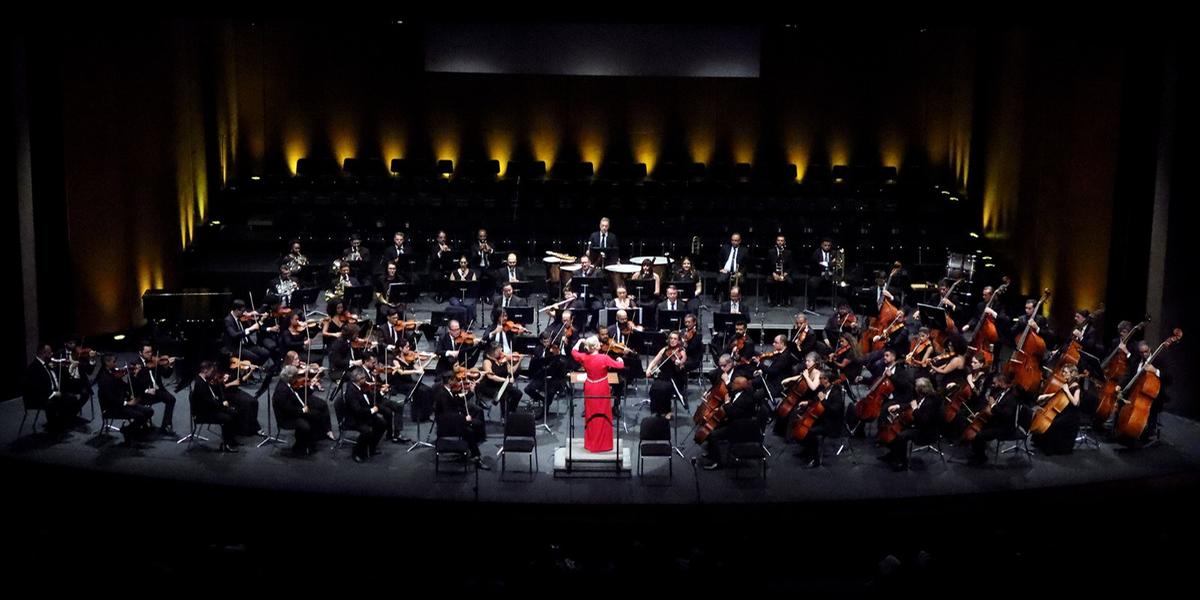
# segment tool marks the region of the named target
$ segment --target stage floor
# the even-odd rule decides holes
[[[539,426],[537,472],[527,475],[525,456],[509,456],[508,472],[502,475],[496,454],[502,435],[498,409],[493,409],[487,422],[488,438],[481,446],[485,461],[494,470],[466,474],[443,462],[443,473],[435,474],[433,449],[382,442],[382,454],[361,465],[352,462],[349,446],[333,451],[331,443],[320,443],[321,451],[311,457],[294,458],[282,444],[257,447],[258,437],[246,438],[240,454],[218,453],[216,432],[204,434],[212,441],[190,445],[162,438],[131,448],[119,446],[120,437],[98,437],[99,417],[62,437],[26,430],[17,437],[24,407],[19,399],[0,404],[0,457],[33,465],[46,464],[114,474],[246,488],[430,500],[448,500],[508,503],[605,504],[773,503],[905,498],[999,492],[1141,480],[1195,474],[1200,466],[1200,424],[1164,412],[1162,444],[1133,452],[1108,443],[1063,456],[1034,456],[1031,462],[1012,453],[983,468],[965,466],[966,447],[947,447],[947,466],[933,454],[917,455],[911,471],[896,473],[874,457],[882,453],[870,440],[854,440],[854,453],[835,454],[844,437],[825,440],[823,467],[804,469],[796,446],[768,433],[766,444],[772,455],[765,481],[756,468],[743,468],[736,478],[732,468],[710,471],[694,468],[689,460],[702,452],[691,440],[691,421],[687,417],[673,421],[684,460],[675,455],[674,477],[668,479],[665,459],[647,459],[645,477],[575,479],[554,477],[554,452],[568,440],[567,400],[556,401],[546,429]],[[629,430],[621,430],[622,442],[636,446],[638,417],[648,414],[641,406],[646,390],[640,389],[627,399],[624,411]],[[186,435],[189,411],[186,393],[180,393],[174,417],[176,431]],[[416,425],[405,420],[405,434],[418,440]],[[582,433],[582,415],[574,415],[576,436]],[[265,396],[260,404],[262,424],[267,422]],[[689,397],[697,398],[701,391],[693,385]],[[421,427],[420,438],[427,437],[429,426]],[[158,424],[162,410],[159,404],[154,422]],[[634,471],[638,452],[631,450]]]

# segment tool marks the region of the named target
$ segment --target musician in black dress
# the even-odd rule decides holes
[[[519,368],[519,364],[514,364],[510,353],[505,353],[499,346],[491,346],[485,354],[480,370],[483,376],[477,387],[476,395],[500,405],[504,414],[517,410],[518,406],[523,395],[521,391],[515,384],[516,372]],[[500,394],[500,389],[504,387],[504,394]]]
[[[465,295],[459,290],[452,288],[448,305],[445,310],[447,317],[458,321],[462,324],[471,324],[475,321],[478,291],[465,293]],[[449,278],[450,282],[476,282],[481,280],[480,272],[471,267],[467,257],[463,256],[458,259],[458,267],[450,273]]]
[[[687,408],[687,386],[685,365],[687,358],[686,351],[678,331],[673,331],[668,334],[667,343],[649,363],[645,375],[649,379],[653,380],[649,396],[651,413],[669,418],[673,416],[674,401],[678,400]]]
[[[1078,381],[1079,373],[1075,365],[1067,364],[1060,372],[1067,383],[1056,394],[1041,394],[1037,399],[1039,406],[1034,412],[1034,420],[1040,411],[1045,410],[1045,406],[1052,402],[1057,394],[1067,394],[1068,401],[1044,433],[1031,435],[1031,441],[1046,455],[1071,454],[1075,445],[1081,421],[1080,405],[1082,397],[1082,391]]]

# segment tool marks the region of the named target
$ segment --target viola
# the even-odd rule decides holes
[[[924,340],[920,341],[915,341],[911,350],[905,357],[905,363],[911,366],[923,366],[923,359],[919,360],[914,357],[924,355],[926,350],[932,342],[929,340]]]

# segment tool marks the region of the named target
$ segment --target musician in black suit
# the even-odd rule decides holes
[[[396,263],[402,276],[410,276],[410,260],[412,256],[412,248],[404,232],[394,232],[392,243],[384,251],[379,266],[379,270],[383,271],[389,263]]]
[[[771,398],[778,400],[785,394],[781,382],[796,373],[801,363],[796,354],[792,351],[786,335],[779,334],[773,340],[772,355],[761,360],[756,356],[753,361],[754,367],[752,383],[757,398],[761,401]]]
[[[741,376],[734,376],[728,389],[728,396],[724,402],[725,418],[709,435],[705,441],[706,447],[705,458],[707,463],[703,468],[709,470],[721,468],[721,443],[742,432],[748,432],[752,429],[758,431],[757,406],[748,378]]]
[[[106,353],[101,360],[101,368],[97,377],[98,397],[102,416],[117,420],[126,419],[130,422],[121,428],[127,444],[130,440],[130,436],[150,431],[150,421],[154,413],[152,408],[138,404],[131,392],[131,385],[124,379],[128,373],[128,368],[117,369],[116,355]]]
[[[52,361],[53,349],[49,344],[43,343],[39,345],[34,359],[27,368],[24,380],[23,393],[24,404],[27,409],[41,408],[46,414],[46,429],[53,432],[66,431],[87,400],[78,394],[65,391],[62,386],[66,370],[65,361],[56,362]]]
[[[787,248],[785,235],[776,235],[775,245],[768,250],[765,277],[768,300],[771,306],[791,306],[789,291],[792,287],[794,266],[791,251]]]
[[[439,375],[451,372],[454,365],[459,364],[470,367],[469,363],[473,362],[475,345],[458,343],[457,339],[463,332],[458,321],[452,319],[448,324],[447,331],[439,337],[435,346],[435,352],[440,358],[437,369]]]
[[[346,324],[342,331],[343,335],[336,338],[327,352],[331,376],[339,381],[349,369],[361,365],[363,360],[368,353],[365,348],[354,348],[354,340],[358,338],[359,329],[358,324]]]
[[[985,406],[994,399],[995,403],[991,410],[991,416],[970,443],[971,451],[967,464],[974,466],[985,464],[988,459],[987,446],[995,440],[1006,437],[1013,433],[1017,426],[1016,418],[1018,407],[1022,402],[1022,391],[1020,387],[1012,386],[1008,376],[1003,373],[997,373],[992,380],[992,390],[977,388],[975,392],[977,396],[988,398],[982,405]]]
[[[583,313],[580,323],[586,331],[594,331],[598,326],[598,314],[603,305],[602,298],[603,286],[602,279],[597,279],[586,290],[588,296],[583,296],[583,288],[575,289],[579,284],[573,282],[576,277],[585,278],[602,278],[603,270],[592,263],[587,255],[580,257],[580,268],[567,282],[575,296],[569,306],[577,315]]]
[[[656,313],[660,313],[663,311],[678,311],[691,312],[688,300],[680,299],[678,289],[673,285],[667,287],[666,298],[656,306]]]
[[[143,344],[135,364],[139,367],[134,378],[134,393],[138,398],[138,404],[149,407],[161,403],[165,406],[160,428],[163,433],[169,436],[174,435],[173,420],[173,413],[177,399],[167,390],[165,380],[169,378],[173,369],[174,357],[157,357],[155,350],[150,344]]]
[[[243,324],[242,318],[246,313],[246,303],[242,300],[233,300],[230,313],[224,317],[223,344],[224,351],[232,356],[245,360],[249,360],[256,365],[261,366],[270,358],[270,351],[256,344],[251,336],[262,329],[262,325],[257,320],[248,325]]]
[[[362,245],[362,236],[358,234],[350,235],[350,247],[342,251],[342,261],[354,264],[367,265],[367,270],[370,270],[371,260],[371,251],[366,246]]]
[[[429,261],[427,267],[431,277],[435,279],[444,278],[446,273],[452,268],[451,263],[455,258],[461,254],[454,249],[449,240],[447,234],[444,230],[440,230],[436,233],[434,242],[430,245],[429,256]]]
[[[886,462],[895,470],[907,470],[909,466],[907,451],[907,445],[910,440],[917,444],[930,442],[936,439],[942,420],[942,398],[938,396],[932,382],[925,377],[916,380],[913,388],[916,395],[908,403],[896,402],[886,406],[886,411],[882,417],[881,427],[885,427],[891,418],[898,418],[908,408],[913,409],[913,422],[897,435],[888,445],[889,452],[880,458]]]
[[[434,402],[434,412],[440,419],[444,414],[461,419],[461,427],[463,440],[467,443],[469,455],[479,469],[490,470],[488,466],[482,462],[478,444],[486,440],[486,432],[483,412],[473,401],[469,401],[469,396],[474,396],[469,383],[460,391],[452,391],[452,382],[445,380],[433,390]]]
[[[1027,299],[1025,303],[1025,309],[1023,314],[1016,319],[1013,330],[1014,334],[1019,336],[1025,329],[1031,318],[1033,322],[1029,327],[1031,331],[1039,334],[1049,347],[1055,338],[1053,332],[1048,325],[1047,319],[1040,314],[1034,314],[1034,310],[1038,305],[1038,299]]]
[[[495,266],[493,259],[494,249],[489,240],[487,230],[482,228],[478,230],[476,242],[470,246],[469,254],[470,262],[470,267],[478,272],[478,278],[481,282],[481,295],[490,301],[490,293],[493,288],[494,282],[492,276],[492,271]]]
[[[734,314],[751,315],[753,311],[753,307],[747,302],[742,297],[739,286],[732,286],[729,291],[728,300],[720,304],[718,312]]]
[[[218,449],[223,452],[238,452],[238,435],[245,434],[239,424],[239,409],[225,395],[225,386],[228,378],[217,371],[214,363],[210,361],[202,361],[199,366],[199,371],[193,381],[189,398],[189,402],[192,413],[198,422],[220,424],[222,441]],[[257,400],[251,400],[257,408]]]
[[[821,460],[819,448],[820,438],[839,431],[843,427],[845,411],[845,389],[841,385],[830,387],[834,378],[832,371],[822,370],[819,377],[819,390],[811,399],[800,401],[792,415],[792,419],[802,419],[813,401],[823,403],[825,410],[812,426],[803,440],[799,440],[802,450],[798,456],[803,461],[807,461],[805,468],[815,468],[821,466]]]
[[[619,248],[617,236],[609,232],[610,220],[606,216],[599,221],[599,230],[590,235],[587,249],[588,253],[596,264],[604,266],[619,262]]]
[[[364,369],[356,368],[350,374],[350,383],[346,387],[344,396],[345,410],[343,426],[359,432],[352,454],[356,463],[363,463],[372,455],[379,454],[378,444],[390,426],[375,398],[363,389],[368,376]]]
[[[531,357],[528,369],[528,375],[530,383],[525,386],[524,392],[538,402],[551,402],[556,394],[566,390],[566,369],[563,355],[552,350],[552,334],[548,328],[539,337],[540,345]]]
[[[834,252],[832,240],[828,238],[822,238],[819,247],[811,254],[808,266],[808,285],[806,301],[809,310],[815,310],[816,306],[815,300],[825,289],[831,289]]]
[[[1006,331],[999,328],[1004,325],[1006,320],[1002,315],[1002,308],[1001,304],[995,304],[992,308],[988,308],[988,304],[991,300],[994,290],[993,286],[985,286],[981,291],[981,299],[976,304],[970,320],[961,328],[964,333],[975,331],[984,318],[985,312],[989,312],[997,326],[997,331],[1003,338]]]
[[[499,319],[501,312],[509,308],[522,308],[528,306],[526,301],[514,295],[513,286],[509,283],[504,283],[501,287],[501,292],[493,298],[491,316],[492,324],[496,325]]]
[[[893,349],[888,348],[865,356],[860,361],[866,371],[861,371],[854,381],[864,383],[869,389],[885,375],[891,380],[893,392],[882,400],[885,407],[890,404],[904,404],[912,399],[913,389],[913,380],[911,375],[897,360],[900,355]],[[865,430],[861,422],[855,418],[850,425],[855,434],[861,436]],[[887,414],[881,413],[878,424],[882,426],[886,424]],[[849,421],[853,413],[848,412],[847,417]]]
[[[402,325],[400,314],[396,309],[388,309],[386,318],[378,328],[379,344],[377,351],[382,358],[385,354],[389,357],[395,356],[407,349],[415,350],[420,338],[421,333],[415,327],[411,329]]]
[[[742,236],[736,232],[731,235],[729,243],[723,245],[719,253],[717,265],[718,269],[717,283],[715,297],[720,299],[731,285],[738,285],[745,274],[746,266],[749,261],[748,251],[742,246]]]
[[[506,257],[505,263],[495,270],[494,277],[500,287],[507,283],[523,282],[527,280],[525,270],[518,265],[518,256],[514,253],[509,253]]]
[[[1090,357],[1081,357],[1081,362],[1091,367],[1090,371],[1099,369],[1098,360],[1102,360],[1104,349],[1102,341],[1100,328],[1092,322],[1092,315],[1088,309],[1078,309],[1074,315],[1074,327],[1072,331],[1073,338],[1079,342],[1083,351],[1090,355]]]
[[[295,366],[287,366],[282,369],[272,399],[276,417],[281,429],[294,429],[295,440],[292,450],[293,455],[302,455],[311,454],[315,449],[316,442],[323,438],[334,440],[328,404],[309,391],[295,389],[291,384],[300,374]]]
[[[386,264],[384,273],[380,274],[375,281],[376,323],[383,323],[390,309],[400,312],[405,310],[405,304],[397,299],[395,302],[391,301],[389,295],[392,285],[406,283],[406,278],[401,274],[397,262],[391,261]]]

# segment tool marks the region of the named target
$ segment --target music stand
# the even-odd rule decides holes
[[[510,307],[506,309],[498,309],[506,312],[509,320],[522,325],[528,325],[532,323],[534,311],[532,307]]]
[[[921,325],[928,328],[931,332],[937,330],[945,332],[946,326],[946,312],[943,308],[936,306],[918,303],[918,307]]]
[[[678,330],[682,329],[683,320],[688,311],[678,310],[673,311],[667,310],[659,310],[657,313],[657,327],[661,330],[663,329]]]
[[[668,287],[675,286],[678,291],[678,298],[682,301],[686,301],[695,298],[695,289],[696,281],[688,280],[681,280],[668,282],[664,287],[664,291]]]
[[[736,323],[749,323],[749,316],[743,313],[731,313],[715,312],[713,315],[713,328],[715,331],[732,332]]]
[[[374,291],[373,287],[369,285],[363,285],[359,286],[353,286],[344,288],[343,293],[343,300],[348,307],[352,307],[360,309],[370,304]]]
[[[636,307],[631,309],[627,309],[609,308],[605,309],[605,326],[614,325],[617,321],[617,312],[624,309],[632,322],[638,325],[642,325],[642,315],[643,311],[641,307]]]
[[[307,311],[307,307],[314,305],[320,296],[322,290],[318,288],[301,288],[292,293],[291,298],[291,302],[292,306],[301,306]],[[307,314],[303,315],[307,318]]]
[[[387,291],[386,298],[392,304],[413,302],[415,299],[415,295],[413,291],[413,287],[410,283],[400,282],[389,284]]]
[[[515,282],[503,282],[512,286],[514,296],[522,298],[527,298],[531,292],[532,284],[534,282],[528,281],[519,281]]]
[[[659,350],[667,345],[667,334],[662,332],[650,331],[634,331],[630,336],[629,346],[633,349],[637,350],[639,355],[648,356],[655,356]]]
[[[602,291],[603,279],[599,277],[586,277],[577,275],[571,278],[569,288],[583,299],[588,300],[599,296]]]
[[[630,279],[625,282],[625,287],[639,303],[646,299],[651,298],[654,294],[655,281],[652,279]]]

